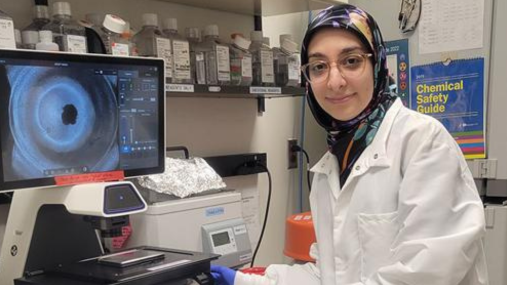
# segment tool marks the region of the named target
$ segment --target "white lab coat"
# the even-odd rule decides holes
[[[399,99],[389,109],[373,142],[364,151],[354,166],[344,186],[340,190],[339,177],[339,166],[335,156],[328,152],[312,169],[314,176],[310,200],[317,240],[310,252],[317,260],[316,265],[310,263],[303,265],[270,265],[264,277],[237,273],[234,285],[300,285],[322,284],[327,285],[477,285],[488,284],[484,252],[482,240],[485,230],[483,206],[477,192],[473,179],[459,147],[451,136],[437,120],[405,108]]]

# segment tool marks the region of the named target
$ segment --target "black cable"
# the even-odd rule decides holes
[[[256,166],[263,168],[266,172],[268,176],[269,186],[268,191],[268,195],[266,208],[264,220],[260,235],[259,240],[254,251],[250,265],[250,268],[254,266],[255,259],[256,257],[262,241],[267,223],[270,205],[272,190],[272,183],[271,174],[268,168],[264,165],[260,163],[256,163]]]
[[[308,153],[300,146],[298,145],[293,145],[292,147],[292,151],[301,152],[305,155],[307,162],[307,177],[308,189],[310,193],[311,191],[311,186],[310,169],[310,161]]]
[[[302,151],[305,156],[307,161],[307,178],[308,188],[309,192],[311,192],[311,188],[310,171],[310,162],[308,153],[302,148],[300,147],[301,149],[301,153]]]

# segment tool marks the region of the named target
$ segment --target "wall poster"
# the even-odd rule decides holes
[[[411,78],[412,86],[410,102],[410,107],[418,112],[433,116],[441,122],[456,140],[467,159],[486,158],[485,132],[485,107],[484,84],[484,58],[452,60],[447,66],[441,62],[411,68]]]

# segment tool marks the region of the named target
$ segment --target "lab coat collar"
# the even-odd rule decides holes
[[[362,174],[371,167],[387,167],[390,165],[389,160],[386,154],[386,147],[388,138],[396,117],[403,105],[400,98],[398,98],[389,109],[373,141],[364,151],[356,163],[350,176],[354,177]],[[337,174],[339,170],[338,162],[336,158],[329,150],[310,170],[311,172],[324,174],[328,176],[328,179],[334,179],[335,175],[338,180]]]

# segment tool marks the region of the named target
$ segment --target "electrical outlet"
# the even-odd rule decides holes
[[[294,146],[295,146],[298,144],[297,139],[288,139],[288,169],[293,169],[298,168],[298,152],[294,150]]]

